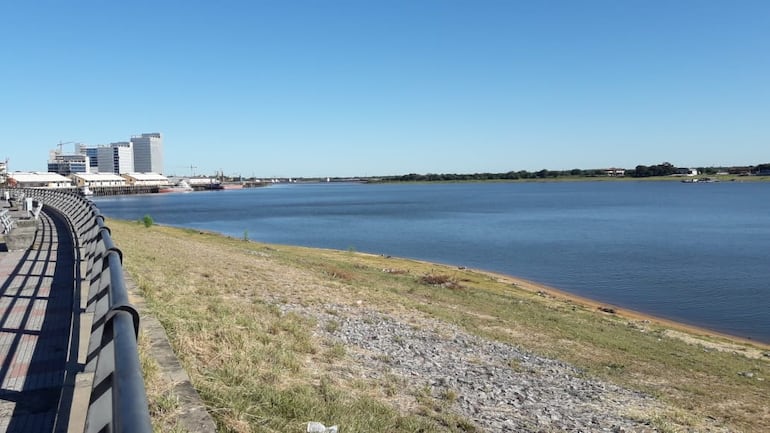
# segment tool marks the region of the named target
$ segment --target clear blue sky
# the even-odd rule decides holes
[[[770,1],[667,0],[463,1],[444,0],[268,1],[12,1],[0,3],[0,159],[10,158],[10,170],[44,170],[49,150],[61,141],[105,144],[144,132],[164,133],[166,174],[195,172],[271,176],[343,176],[415,173],[460,173],[646,165],[669,161],[680,166],[742,165],[770,162]]]

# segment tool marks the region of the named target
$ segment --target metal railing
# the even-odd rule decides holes
[[[14,227],[14,222],[11,218],[7,210],[5,209],[0,209],[0,234],[8,234]]]
[[[152,433],[147,401],[138,353],[139,313],[129,302],[122,266],[122,253],[113,243],[110,232],[97,208],[93,203],[74,193],[42,189],[14,189],[11,193],[21,193],[39,200],[44,204],[47,212],[56,214],[63,218],[71,227],[75,244],[82,253],[80,260],[86,262],[85,274],[88,291],[86,313],[94,314],[87,354],[83,371],[93,374],[93,379],[84,433],[119,432]]]

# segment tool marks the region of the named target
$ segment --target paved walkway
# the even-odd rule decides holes
[[[66,432],[72,403],[72,386],[77,368],[77,340],[70,341],[74,303],[75,259],[72,242],[64,223],[42,212],[32,247],[25,251],[0,252],[0,432]]]

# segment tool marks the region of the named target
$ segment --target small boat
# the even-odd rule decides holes
[[[707,177],[703,178],[699,178],[685,179],[681,180],[682,183],[713,183],[720,182],[718,181],[720,180]]]
[[[177,184],[172,186],[169,186],[160,188],[158,192],[161,193],[187,192],[193,191],[193,189],[184,179]]]

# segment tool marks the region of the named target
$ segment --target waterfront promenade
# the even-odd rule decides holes
[[[75,251],[69,229],[64,222],[43,212],[40,216],[31,246],[24,250],[0,250],[0,432],[66,432],[70,423],[75,377],[79,369],[77,361],[79,339],[77,329],[71,324],[78,324],[79,304],[76,293],[78,273]],[[85,407],[83,413],[74,417],[85,417]]]

